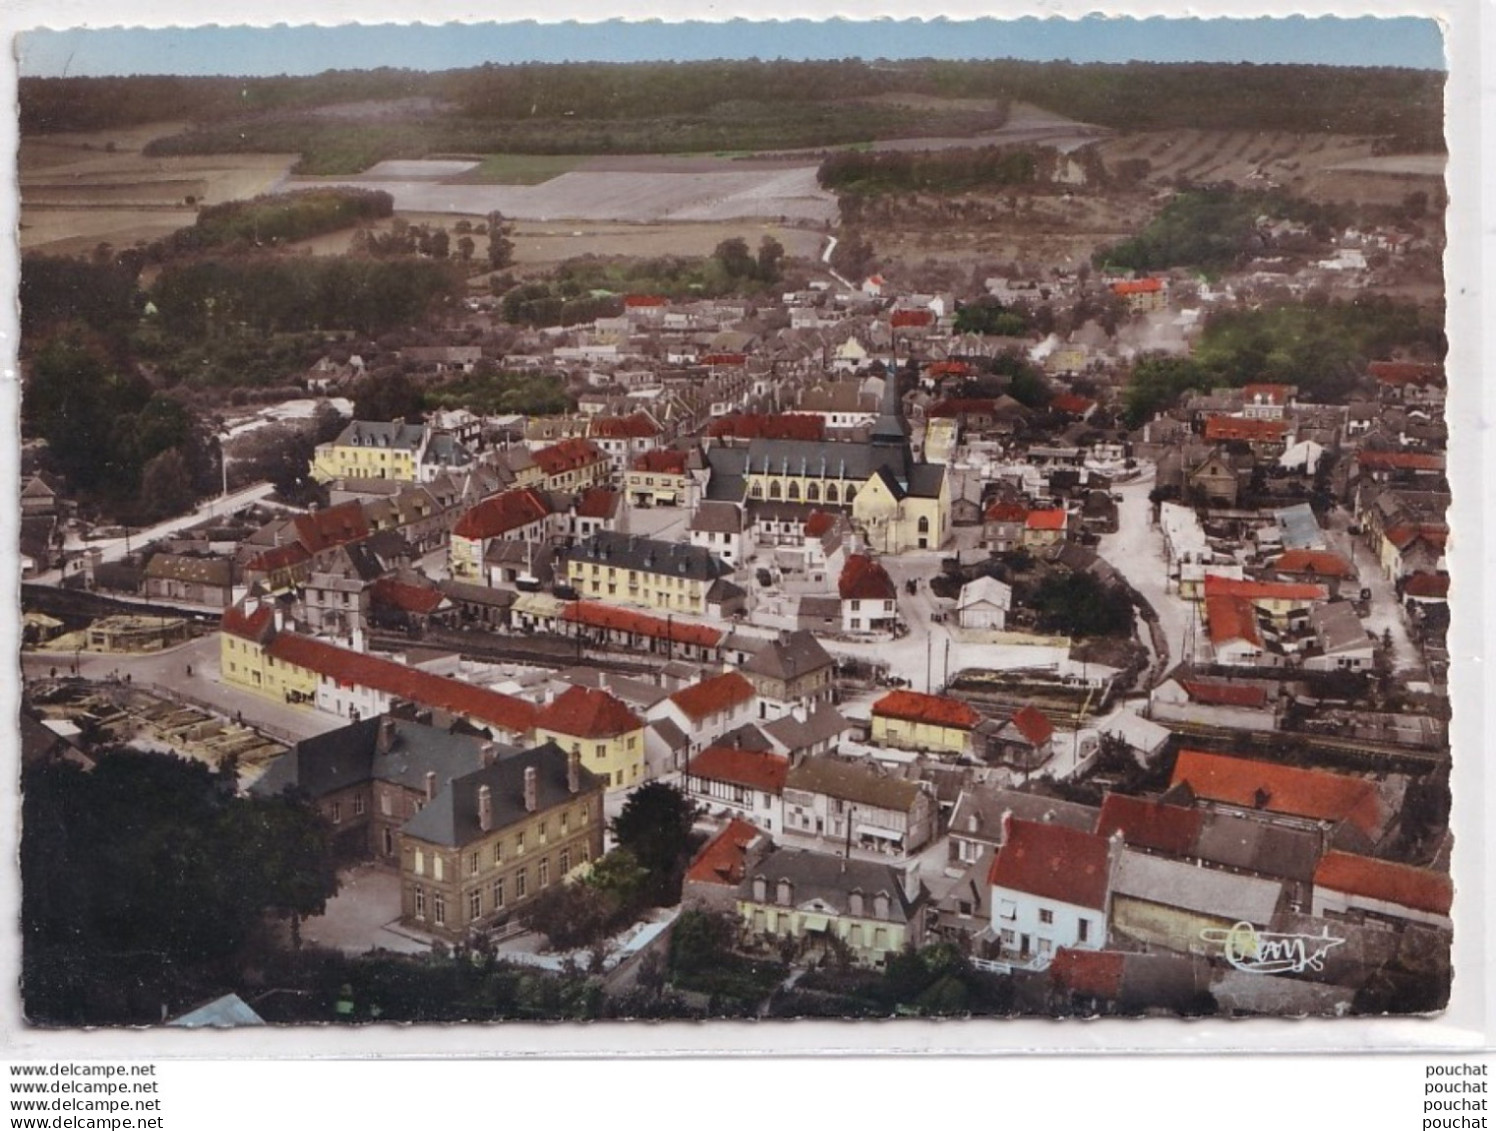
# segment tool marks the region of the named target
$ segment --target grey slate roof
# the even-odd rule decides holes
[[[580,793],[572,794],[568,788],[568,754],[552,741],[530,749],[521,751],[452,780],[431,801],[406,823],[402,831],[407,836],[441,846],[462,846],[529,818],[523,800],[525,770],[533,767],[537,772],[537,812],[543,812],[572,802],[585,795],[602,792],[601,779],[583,766],[580,770]],[[492,825],[487,833],[479,827],[478,806],[479,788],[486,785],[491,789]]]
[[[1009,811],[1015,819],[1056,825],[1088,833],[1095,829],[1100,811],[1096,808],[1030,793],[975,786],[963,791],[950,818],[950,833],[998,844],[1002,841],[1002,816]]]
[[[832,657],[809,630],[798,630],[769,641],[756,651],[744,666],[744,670],[759,675],[788,682],[832,664]]]
[[[1291,828],[1222,812],[1205,811],[1192,853],[1208,862],[1263,875],[1303,882],[1312,882],[1315,869],[1323,849],[1320,834],[1316,831]]]
[[[637,570],[650,573],[675,575],[694,580],[711,581],[731,573],[732,568],[706,549],[685,543],[656,540],[610,531],[598,531],[568,551],[569,561],[604,564],[615,568]]]
[[[383,755],[376,750],[381,717],[375,716],[300,742],[270,766],[266,773],[251,787],[251,792],[261,796],[275,796],[292,785],[316,798],[370,780],[389,781],[417,791],[425,789],[426,772],[436,773],[439,784],[477,768],[482,762],[482,741],[474,736],[457,734],[419,723],[397,720],[392,748]],[[500,755],[517,748],[499,745]]]
[[[425,427],[398,422],[354,421],[347,426],[335,441],[338,446],[351,446],[413,450],[419,449],[425,434]]]
[[[1281,882],[1212,869],[1124,848],[1111,886],[1114,894],[1206,915],[1247,922],[1266,927],[1281,904],[1284,890]]]
[[[738,507],[722,501],[706,501],[698,507],[689,524],[689,529],[693,531],[723,533],[741,533],[743,525],[743,516]]]
[[[904,890],[902,873],[890,865],[799,849],[780,849],[765,856],[739,886],[739,899],[752,899],[754,878],[762,876],[768,883],[767,900],[773,903],[779,879],[788,879],[793,886],[791,899],[797,908],[817,899],[835,909],[838,914],[849,914],[851,892],[860,891],[864,897],[863,918],[874,919],[874,896],[881,892],[889,896],[889,921],[907,923],[912,919],[922,900],[910,900]]]
[[[822,705],[803,721],[792,715],[783,716],[762,726],[763,731],[791,751],[807,748],[820,742],[835,738],[849,730],[852,726],[833,706]]]

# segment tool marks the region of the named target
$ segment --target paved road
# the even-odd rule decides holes
[[[1392,639],[1392,668],[1396,673],[1426,677],[1426,669],[1419,650],[1410,637],[1406,617],[1392,582],[1388,580],[1372,550],[1360,539],[1349,534],[1350,515],[1343,508],[1336,508],[1327,516],[1326,533],[1330,548],[1338,552],[1357,568],[1360,587],[1371,590],[1370,612],[1363,622],[1366,628],[1377,636],[1379,644],[1385,632],[1390,632]]]
[[[1190,604],[1169,589],[1162,533],[1151,524],[1151,505],[1147,498],[1155,483],[1154,472],[1150,466],[1138,480],[1112,488],[1123,497],[1119,507],[1119,528],[1117,532],[1103,535],[1097,549],[1099,555],[1120,572],[1126,579],[1156,610],[1169,651],[1166,669],[1178,663],[1184,654],[1185,641],[1192,636],[1199,642],[1204,635],[1200,625],[1192,623],[1195,614]],[[1146,643],[1147,633],[1145,628],[1141,634]]]
[[[147,528],[132,531],[128,537],[87,541],[70,539],[66,546],[67,551],[76,551],[91,548],[101,550],[103,562],[118,562],[132,549],[138,549],[150,542],[185,529],[215,515],[225,514],[266,498],[273,493],[274,487],[269,483],[259,483],[241,489],[225,497],[216,497],[205,502],[193,511]],[[30,579],[40,584],[59,584],[61,571],[54,570]]]

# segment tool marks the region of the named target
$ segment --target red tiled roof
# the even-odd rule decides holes
[[[1066,511],[1061,507],[1041,510],[1032,510],[1027,513],[1025,521],[1026,528],[1030,530],[1062,531],[1066,529],[1068,516]]]
[[[752,699],[754,695],[754,686],[738,672],[731,671],[707,679],[672,694],[670,698],[685,714],[697,721],[717,713],[727,711]]]
[[[1410,574],[1404,581],[1403,591],[1405,596],[1429,598],[1447,598],[1449,589],[1449,575],[1420,571]]]
[[[588,440],[577,438],[568,438],[532,453],[534,461],[547,476],[588,466],[605,458],[600,450]]]
[[[892,313],[890,319],[890,328],[915,327],[923,327],[930,326],[934,320],[933,311],[927,310],[897,310]]]
[[[1053,411],[1075,415],[1083,415],[1094,407],[1097,402],[1092,399],[1072,393],[1062,393],[1052,398],[1049,405]]]
[[[1109,842],[1103,837],[1058,825],[1008,818],[1004,845],[996,852],[989,873],[989,883],[994,886],[1097,910],[1105,910],[1110,882]]]
[[[1356,460],[1360,467],[1377,470],[1443,471],[1446,465],[1445,454],[1433,452],[1391,451],[1364,450],[1357,452]]]
[[[1441,549],[1447,544],[1448,529],[1443,523],[1406,523],[1387,528],[1383,533],[1388,542],[1401,551],[1416,540],[1422,538],[1435,547]]]
[[[274,614],[272,606],[267,602],[261,602],[253,613],[246,614],[242,605],[235,605],[224,612],[221,619],[221,632],[262,644],[265,631],[273,624]]]
[[[1214,415],[1206,418],[1204,436],[1207,441],[1239,440],[1251,442],[1260,441],[1281,441],[1287,433],[1288,425],[1286,421]]]
[[[1030,743],[1037,747],[1041,746],[1053,737],[1054,729],[1047,717],[1037,708],[1031,705],[1026,705],[1014,714],[1010,721]]]
[[[376,580],[371,588],[372,601],[410,613],[429,614],[437,609],[446,599],[445,595],[438,589],[412,584],[387,577]]]
[[[685,877],[687,882],[716,884],[734,888],[744,880],[747,849],[761,834],[755,825],[735,817],[723,830],[704,847],[690,866]]]
[[[590,423],[589,436],[617,439],[637,438],[641,439],[658,436],[662,430],[646,413],[636,412],[624,417],[594,418]]]
[[[1243,641],[1260,648],[1263,642],[1257,627],[1255,608],[1249,600],[1240,597],[1216,595],[1208,595],[1205,600],[1205,612],[1210,638],[1213,644],[1221,645],[1236,641]]]
[[[1267,701],[1267,691],[1262,687],[1192,680],[1181,680],[1181,685],[1194,702],[1208,705],[1231,706],[1258,708],[1265,706]]]
[[[1187,782],[1197,797],[1248,809],[1259,808],[1296,817],[1336,822],[1347,819],[1374,840],[1385,826],[1387,814],[1374,782],[1357,777],[1184,749],[1178,756],[1171,784]]]
[[[746,363],[747,355],[742,353],[710,353],[698,359],[700,364],[708,366],[740,366]]]
[[[929,365],[926,371],[930,376],[968,376],[973,371],[968,363],[958,360],[947,360],[933,363]]]
[[[982,722],[982,716],[966,702],[952,698],[902,689],[891,691],[874,703],[871,710],[873,715],[950,728],[970,729]]]
[[[454,536],[475,540],[499,537],[541,520],[551,513],[551,507],[542,495],[529,487],[507,491],[484,500],[471,508],[457,521],[452,530]]]
[[[1312,583],[1274,582],[1228,578],[1220,575],[1207,573],[1204,580],[1204,592],[1207,598],[1214,596],[1240,598],[1253,601],[1262,600],[1322,601],[1328,599],[1328,591],[1325,586]]]
[[[662,296],[632,294],[625,296],[624,303],[626,308],[661,307],[668,305],[668,300]]]
[[[294,524],[300,542],[313,554],[342,545],[363,540],[371,533],[361,503],[350,501],[296,517]]]
[[[1203,814],[1198,810],[1133,796],[1108,793],[1103,800],[1096,828],[1097,836],[1108,837],[1120,831],[1127,845],[1156,851],[1175,856],[1187,856],[1194,845],[1203,821]]]
[[[647,637],[708,648],[716,647],[722,639],[723,630],[672,618],[659,618],[642,613],[592,602],[572,602],[564,607],[561,616],[564,621],[607,630],[628,632]]]
[[[787,757],[767,752],[718,745],[707,748],[690,761],[687,770],[689,776],[725,782],[777,795],[782,793],[791,764]]]
[[[996,402],[994,398],[944,398],[929,407],[926,411],[927,419],[952,418],[966,414],[985,415],[995,412]]]
[[[793,439],[819,441],[825,438],[825,419],[819,415],[798,413],[781,414],[734,414],[718,418],[709,426],[708,435],[713,438],[766,439]]]
[[[1446,874],[1402,864],[1333,850],[1325,853],[1316,868],[1313,880],[1315,887],[1384,901],[1416,910],[1447,916],[1452,906],[1453,886],[1451,878]]]
[[[1437,363],[1432,363],[1397,361],[1375,361],[1368,366],[1368,370],[1373,379],[1381,383],[1394,385],[1444,383],[1443,367]]]
[[[804,524],[804,532],[807,537],[818,538],[829,532],[835,522],[835,518],[832,514],[818,510],[809,515]]]
[[[1344,578],[1355,578],[1357,574],[1353,566],[1341,556],[1333,552],[1305,549],[1295,549],[1284,552],[1272,564],[1272,568],[1280,573],[1308,574]]]
[[[1029,513],[1026,507],[1018,503],[1011,503],[998,500],[992,503],[985,512],[984,517],[987,521],[1002,522],[1026,522]]]
[[[640,454],[633,463],[631,470],[664,474],[682,475],[686,474],[686,467],[689,453],[683,450],[667,449],[660,449]]]
[[[1249,383],[1242,388],[1243,397],[1249,402],[1254,402],[1260,395],[1268,404],[1279,405],[1285,405],[1292,394],[1292,386],[1274,383]]]
[[[1137,294],[1157,293],[1163,289],[1163,280],[1153,277],[1143,278],[1143,279],[1119,281],[1112,284],[1111,289],[1115,295],[1126,296]]]
[[[267,652],[276,659],[337,680],[342,685],[355,685],[371,688],[414,703],[443,710],[483,723],[491,724],[518,735],[531,731],[535,720],[535,706],[524,700],[384,659],[353,651],[290,633],[281,633],[268,645]]]
[[[603,519],[611,518],[614,514],[619,493],[607,487],[595,486],[582,493],[574,506],[577,517]]]
[[[885,568],[875,559],[867,555],[856,554],[847,558],[838,581],[838,591],[841,599],[891,600],[896,598],[897,591]]]
[[[302,564],[311,560],[311,553],[299,542],[293,542],[285,545],[273,547],[258,554],[245,563],[245,570],[272,572]]]
[[[590,739],[615,737],[643,727],[643,723],[621,700],[601,689],[573,685],[539,710],[534,727],[573,737]]]
[[[1115,1000],[1120,996],[1124,971],[1125,954],[1117,951],[1102,951],[1063,947],[1056,951],[1048,969],[1048,976],[1056,988],[1068,992],[1106,1000]]]

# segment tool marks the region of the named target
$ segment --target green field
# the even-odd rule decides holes
[[[488,184],[533,185],[542,183],[573,170],[588,160],[587,156],[566,154],[533,154],[503,153],[489,155],[483,158],[481,164],[452,181],[461,184]]]

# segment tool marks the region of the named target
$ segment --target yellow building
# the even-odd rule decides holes
[[[602,855],[604,823],[602,782],[565,751],[547,743],[511,756],[500,758],[475,771],[436,784],[429,801],[400,828],[399,843],[402,921],[414,928],[455,940],[505,921],[549,887]]]
[[[236,607],[225,612],[222,619],[220,639],[220,676],[228,683],[286,703],[314,705],[318,678],[315,672],[271,655],[269,645],[276,633],[273,607],[268,603],[260,603],[253,607]]]
[[[316,447],[312,467],[312,476],[320,482],[351,478],[387,479],[413,483],[419,481],[419,469],[428,441],[428,432],[423,426],[394,422],[353,421],[334,441]]]
[[[692,616],[706,616],[714,585],[733,571],[731,567],[703,547],[636,537],[612,531],[598,531],[570,550],[567,562],[567,581],[580,597],[616,605],[627,605]]]
[[[925,750],[958,754],[971,753],[972,731],[983,719],[968,703],[949,697],[924,694],[907,690],[895,690],[882,697],[873,705],[871,713],[871,737],[875,743],[904,749]]]
[[[585,767],[600,778],[605,789],[637,785],[644,777],[644,724],[622,701],[602,690],[574,685],[541,709],[535,720],[534,734],[537,742],[553,742],[564,750],[579,754]]]
[[[935,464],[948,464],[957,445],[959,436],[958,421],[954,416],[927,419],[924,443],[924,454],[927,462]]]
[[[634,506],[668,506],[687,505],[690,497],[689,453],[683,450],[661,449],[642,454],[633,461],[625,475],[625,496]]]
[[[922,910],[925,894],[917,879],[909,880],[899,869],[883,864],[798,849],[782,849],[769,854],[750,870],[738,888],[737,908],[744,934],[764,945],[776,949],[782,939],[796,940],[801,957],[828,956],[836,949],[831,939],[839,940],[861,966],[878,966],[909,944],[918,947],[923,943]]]

